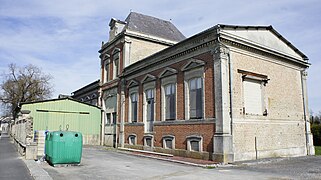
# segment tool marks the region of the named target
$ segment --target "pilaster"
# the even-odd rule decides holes
[[[213,144],[214,146],[213,160],[226,163],[234,161],[233,144],[233,139],[231,131],[230,101],[229,90],[230,85],[229,70],[229,49],[221,44],[218,44],[212,51],[214,63],[214,71],[215,105],[215,114],[216,118],[214,140]]]
[[[313,144],[313,136],[311,132],[311,130],[309,118],[308,102],[307,85],[307,78],[308,74],[306,70],[302,71],[301,72],[302,92],[303,99],[304,113],[305,111],[304,115],[306,134],[306,141],[307,155],[315,155],[315,150]]]
[[[120,114],[120,122],[119,139],[119,143],[122,148],[124,148],[125,140],[124,128],[125,118],[124,120],[125,116],[125,91],[126,87],[125,80],[123,79],[121,80],[120,97],[120,112],[119,110]]]

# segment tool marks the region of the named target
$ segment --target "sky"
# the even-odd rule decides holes
[[[148,15],[171,21],[187,38],[217,24],[246,25],[272,25],[276,30],[309,58],[309,62],[312,64],[308,71],[308,85],[309,107],[315,114],[321,111],[321,62],[320,58],[321,52],[321,0],[244,0],[240,1],[226,0],[175,0],[159,0],[155,1],[145,0],[125,0],[119,1],[99,0],[0,0],[0,74],[8,70],[8,64],[13,63],[21,65],[33,64],[41,68],[43,72],[53,76],[52,82],[54,89],[53,98],[57,98],[60,93],[69,95],[74,91],[100,78],[100,62],[98,50],[101,46],[101,41],[108,41],[109,22],[112,17],[123,21],[131,11]]]

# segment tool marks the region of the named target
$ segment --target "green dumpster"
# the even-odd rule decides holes
[[[82,135],[80,132],[66,131],[55,131],[51,132],[48,132],[46,136],[45,144],[45,148],[46,160],[47,160],[49,164],[53,165],[58,164],[79,164],[81,160],[82,152]]]

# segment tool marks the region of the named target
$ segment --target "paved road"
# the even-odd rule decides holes
[[[73,179],[141,179],[180,179],[189,180],[200,179],[204,180],[215,179],[259,179],[271,179],[286,178],[287,176],[275,175],[271,173],[265,173],[245,170],[222,168],[209,169],[163,161],[135,156],[121,153],[109,150],[107,151],[102,148],[83,148],[83,158],[80,166],[56,167],[52,167],[45,163],[40,164],[49,174],[54,180]]]
[[[30,174],[25,164],[21,159],[21,157],[16,150],[14,146],[11,142],[10,139],[7,134],[2,134],[0,141],[0,179],[21,180],[29,180],[33,179]]]
[[[270,173],[280,176],[284,177],[288,177],[291,179],[321,179],[321,156],[306,156],[302,157],[280,158],[265,159],[258,161],[252,161],[239,163],[238,166],[233,166],[231,169],[245,170],[253,172]]]

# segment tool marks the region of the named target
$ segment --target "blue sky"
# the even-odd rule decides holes
[[[14,63],[22,65],[31,63],[41,67],[45,73],[49,73],[54,77],[53,82],[55,90],[53,96],[56,97],[60,94],[68,94],[93,81],[99,79],[99,52],[101,41],[108,41],[109,20],[114,17],[123,21],[131,10],[137,12],[172,21],[184,35],[188,37],[217,24],[250,25],[271,25],[281,34],[299,49],[308,56],[312,65],[309,69],[308,84],[309,107],[315,113],[321,111],[321,62],[320,58],[321,42],[321,1],[317,0],[261,0],[245,0],[241,1],[221,0],[201,0],[197,1],[187,0],[160,0],[156,1],[144,0],[126,0],[120,1],[98,0],[52,0],[48,1],[42,0],[0,0],[0,72],[6,71],[8,63]]]

